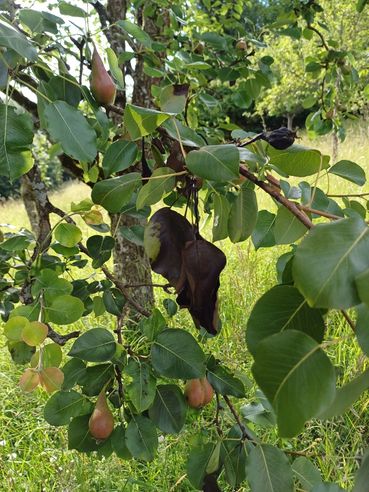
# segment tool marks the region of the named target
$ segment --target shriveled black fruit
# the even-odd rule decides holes
[[[280,129],[274,130],[270,132],[266,132],[262,134],[261,139],[267,141],[270,145],[279,150],[283,150],[289,147],[293,144],[296,137],[296,132],[294,132],[285,127],[281,127]]]
[[[261,139],[266,141],[274,148],[279,150],[283,150],[289,147],[293,144],[296,137],[296,132],[294,132],[285,127],[280,128],[269,132],[264,132],[257,135],[250,140],[242,144],[241,147],[247,146],[256,141]]]

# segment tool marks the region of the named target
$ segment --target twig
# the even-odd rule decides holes
[[[321,41],[324,48],[325,48],[329,53],[330,49],[325,40],[324,37],[318,29],[309,24],[308,25],[307,27],[318,35]]]
[[[342,198],[349,197],[359,197],[357,198],[369,196],[369,194],[367,191],[366,193],[350,194],[328,194],[325,196],[330,197]]]
[[[74,331],[64,335],[57,333],[48,323],[48,338],[49,338],[56,343],[61,346],[64,346],[69,340],[74,338],[78,338],[80,334],[80,331]]]
[[[320,210],[297,204],[298,208],[306,212],[307,212],[325,217],[333,220],[337,220],[342,219],[342,217],[326,212]]]
[[[240,417],[235,409],[228,396],[227,395],[223,395],[223,397],[230,410],[234,417],[242,433],[242,435],[243,439],[247,439],[253,442],[254,440],[253,436],[250,434],[246,427],[241,421]]]
[[[340,310],[343,316],[350,327],[355,333],[355,331],[356,327],[353,321],[350,317],[344,309]]]
[[[240,165],[240,174],[242,175],[262,189],[280,203],[284,206],[302,223],[309,229],[313,227],[313,223],[309,218],[303,211],[299,209],[296,203],[292,202],[280,194],[276,188],[265,182],[260,180],[243,165]]]
[[[121,405],[122,403],[123,405],[124,397],[124,390],[122,380],[122,371],[118,364],[115,364],[115,374],[118,385],[118,393]],[[120,316],[117,320],[117,328],[115,331],[117,334],[117,339],[118,343],[122,345],[123,344],[122,333],[122,316]]]
[[[215,392],[216,400],[216,411],[214,419],[214,423],[216,427],[217,433],[220,437],[221,437],[223,433],[220,425],[219,416],[220,411],[222,408],[221,404],[220,403],[219,393],[217,392]]]

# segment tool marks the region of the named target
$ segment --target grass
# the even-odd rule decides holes
[[[214,414],[214,407],[209,406],[201,413],[191,411],[186,429],[178,436],[165,438],[156,459],[151,463],[126,462],[114,457],[104,458],[67,450],[67,437],[65,428],[53,428],[44,421],[42,411],[47,397],[40,391],[25,396],[16,385],[22,370],[13,364],[6,349],[0,352],[0,490],[29,491],[138,491],[193,491],[185,475],[185,462],[190,443],[200,433],[209,433],[208,423]],[[228,241],[221,241],[219,245],[227,254],[227,267],[222,275],[220,292],[223,327],[221,335],[208,343],[208,350],[232,368],[250,377],[251,357],[247,351],[244,340],[245,325],[254,303],[262,294],[276,283],[275,263],[278,256],[289,248],[283,247],[255,251],[250,241],[234,246]],[[335,482],[348,489],[352,486],[354,473],[357,468],[357,456],[361,455],[369,439],[367,408],[369,401],[365,395],[343,416],[328,422],[311,421],[302,436],[288,441],[279,439],[275,429],[255,426],[255,430],[268,442],[277,444],[283,448],[307,453],[320,469],[324,480]],[[329,354],[337,368],[340,383],[347,382],[366,367],[366,362],[349,328],[336,312],[327,317],[327,338],[341,340],[329,349]],[[351,131],[345,143],[341,145],[339,157],[356,161],[369,171],[365,156],[369,155],[369,135],[363,126]],[[78,201],[89,196],[89,189],[80,183],[71,183],[51,195],[51,201],[60,207],[72,201]],[[21,201],[10,201],[0,207],[0,222],[28,227],[26,214]],[[331,192],[354,192],[358,188],[333,176],[328,183]],[[181,312],[175,316],[175,326],[193,329],[188,313]],[[330,144],[326,139],[309,144],[329,152]],[[259,192],[259,209],[271,206],[270,200]],[[250,379],[247,401],[254,401],[256,388]],[[327,179],[324,175],[319,186],[326,190],[328,185]],[[159,305],[163,294],[160,290],[157,295]],[[248,491],[246,484],[240,491]],[[209,228],[205,225],[204,230],[206,235]]]

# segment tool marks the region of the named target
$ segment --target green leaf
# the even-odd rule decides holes
[[[132,456],[127,447],[126,444],[125,430],[123,426],[119,424],[114,430],[111,436],[111,442],[113,450],[119,458],[128,460],[132,458]]]
[[[202,147],[198,150],[193,150],[187,154],[186,159],[187,166],[190,172],[199,177],[218,182],[232,181],[231,180],[239,177],[239,163],[240,159],[238,150],[236,146],[232,144],[228,144],[226,145],[207,145]]]
[[[258,209],[255,191],[249,188],[247,181],[241,188],[236,199],[231,205],[228,222],[228,231],[230,239],[234,243],[240,242],[245,240],[250,236],[253,231],[257,221]]]
[[[313,228],[297,248],[293,264],[293,275],[296,285],[311,306],[327,308],[339,308],[344,309],[360,303],[355,280],[360,273],[369,268],[369,230],[365,222],[360,217],[354,217],[323,224],[318,224]],[[334,245],[334,247],[327,247],[327,245]]]
[[[106,50],[110,71],[118,85],[118,89],[123,90],[125,89],[125,87],[122,69],[119,66],[118,58],[117,57],[115,53],[112,48],[107,48]]]
[[[47,128],[51,136],[55,141],[60,143],[65,153],[75,159],[80,161],[87,162],[93,161],[97,153],[96,134],[80,111],[63,101],[57,101],[49,104],[45,109],[45,115],[47,123]]]
[[[368,306],[369,306],[369,294],[368,290],[369,284],[369,269],[368,269],[358,275],[355,280],[357,290],[360,300]]]
[[[302,177],[309,176],[329,167],[329,156],[323,155],[317,150],[304,147],[303,146],[295,144],[285,150],[278,150],[269,145],[267,147],[267,153],[270,158],[270,163],[277,167],[288,175]]]
[[[238,488],[241,483],[246,479],[246,464],[247,454],[245,441],[241,437],[241,432],[237,428],[233,427],[228,434],[226,439],[221,442],[222,447],[221,452],[222,460],[224,463],[225,478],[230,485],[234,489]]]
[[[33,128],[33,123],[29,114],[25,113],[18,113],[14,107],[3,104],[0,104],[0,175],[6,176],[12,181],[29,171],[33,164],[33,159],[31,154],[28,149],[31,147],[34,135]],[[1,19],[0,21],[0,40],[1,38]]]
[[[148,364],[132,359],[131,358],[124,370],[124,373],[132,378],[131,382],[125,385],[125,390],[129,398],[138,412],[142,412],[148,409],[154,400],[156,391],[156,379],[152,373],[151,368]]]
[[[102,164],[103,171],[105,176],[107,177],[114,173],[128,169],[137,159],[138,151],[137,145],[132,142],[124,140],[117,140],[110,145],[105,153],[104,158]]]
[[[347,160],[341,160],[334,165],[329,169],[329,173],[334,174],[354,183],[360,186],[364,185],[366,181],[366,177],[364,169],[360,166],[354,162]]]
[[[83,302],[78,298],[70,295],[62,295],[54,298],[50,306],[45,307],[45,311],[47,315],[47,321],[61,325],[74,323],[76,321],[81,318],[84,311],[85,310]]]
[[[162,128],[164,128],[170,137],[178,141],[181,141],[184,146],[191,147],[201,147],[205,145],[205,140],[199,135],[195,131],[188,127],[183,125],[180,121],[173,117],[167,120],[162,124]]]
[[[295,477],[300,483],[304,490],[310,492],[315,485],[319,485],[322,481],[320,472],[314,464],[305,457],[301,456],[294,460],[292,467],[293,472]]]
[[[27,38],[24,34],[19,31],[12,26],[0,19],[0,46],[8,48],[15,51],[17,53],[23,58],[25,58],[33,62],[36,61],[38,55],[36,50],[32,43]]]
[[[112,333],[105,329],[101,328],[93,328],[82,334],[74,343],[68,355],[73,357],[77,357],[83,360],[93,362],[101,362],[109,360],[114,356],[116,349],[116,344]]]
[[[29,236],[24,234],[17,234],[7,239],[3,242],[1,244],[1,249],[5,250],[6,251],[19,251],[27,249],[28,247],[31,243],[32,242]]]
[[[75,417],[82,415],[90,414],[93,409],[93,405],[89,400],[79,393],[73,390],[71,391],[58,391],[48,400],[44,409],[44,418],[50,425],[57,426],[61,426],[69,424],[70,420]]]
[[[360,347],[363,352],[369,357],[369,332],[368,328],[369,324],[369,309],[367,305],[361,304],[356,308],[357,314],[357,321],[355,329],[355,334]]]
[[[87,452],[96,451],[98,447],[96,441],[89,432],[89,421],[90,415],[84,415],[73,418],[69,425],[68,430],[68,449],[75,449],[81,452]]]
[[[53,270],[45,268],[38,274],[34,283],[31,291],[33,296],[38,296],[42,290],[44,298],[47,304],[51,304],[55,297],[62,295],[67,295],[72,293],[73,287],[71,283],[65,279],[59,278],[57,273]]]
[[[187,464],[187,477],[190,482],[196,489],[201,490],[203,487],[204,478],[207,473],[207,469],[213,455],[216,444],[212,443],[208,443],[192,448],[189,454]]]
[[[336,390],[336,394],[332,404],[319,415],[319,418],[326,419],[330,419],[334,417],[342,415],[358,400],[362,393],[369,388],[369,368],[348,383]]]
[[[144,318],[139,322],[138,327],[144,336],[145,335],[149,340],[153,341],[159,333],[165,329],[167,324],[165,319],[161,313],[157,308],[154,308],[151,315],[147,318]]]
[[[122,314],[123,308],[126,302],[124,297],[120,290],[113,288],[114,289],[105,290],[103,294],[103,302],[106,309],[109,313],[120,317]]]
[[[324,483],[316,485],[311,490],[311,492],[347,492],[338,485],[333,483],[324,482]]]
[[[133,141],[134,140],[153,133],[156,129],[160,125],[172,115],[155,110],[143,108],[131,104],[127,104],[124,113],[124,123]]]
[[[247,458],[246,470],[247,474],[247,478],[252,492],[294,492],[294,487],[292,469],[286,456],[282,451],[272,445],[264,444],[258,444],[252,449]]]
[[[302,237],[307,231],[307,227],[298,220],[296,216],[291,213],[288,209],[281,205],[278,210],[275,222],[274,229],[274,235],[276,244],[289,244],[293,243]]]
[[[132,456],[138,459],[146,461],[151,461],[154,459],[158,445],[158,440],[155,425],[147,418],[141,415],[136,416],[132,414],[132,419],[129,423],[125,433],[126,445]]]
[[[228,236],[228,220],[230,209],[230,205],[226,197],[218,194],[213,195],[214,212],[213,229],[212,227],[213,242],[224,239]]]
[[[80,229],[76,225],[68,223],[60,223],[56,228],[54,232],[55,239],[64,246],[69,247],[73,247],[81,241],[82,237],[82,233]]]
[[[62,387],[62,390],[68,390],[72,389],[77,382],[86,371],[86,364],[81,360],[76,358],[72,358],[63,366],[62,370],[64,374],[64,379]]]
[[[88,252],[93,259],[92,266],[94,268],[98,268],[104,263],[110,259],[115,243],[114,237],[108,236],[95,235],[88,238],[86,245]]]
[[[245,396],[245,389],[242,381],[235,377],[227,368],[218,365],[213,369],[208,369],[207,378],[209,382],[215,391],[223,395],[231,395],[237,398],[241,398]]]
[[[141,181],[141,175],[135,172],[97,182],[93,187],[91,196],[94,203],[102,205],[107,211],[114,213],[118,213],[122,208],[125,205],[130,201],[133,193],[139,185]]]
[[[257,222],[254,229],[252,233],[252,241],[256,250],[262,247],[270,247],[275,245],[275,239],[274,234],[273,227],[275,223],[276,215],[266,210],[262,210],[258,212]]]
[[[175,186],[175,177],[171,168],[167,167],[163,167],[155,170],[152,175],[148,180],[146,184],[141,188],[138,194],[136,204],[137,210],[143,209],[145,205],[151,205],[157,203],[162,198],[163,194],[168,192],[172,190]]]
[[[149,417],[161,431],[170,434],[176,434],[180,432],[185,423],[186,418],[187,406],[183,393],[180,390],[176,385],[168,384],[170,385],[159,385],[157,388],[155,398],[153,403],[149,410]]]
[[[368,0],[357,0],[356,7],[357,12],[361,13],[367,4],[368,2]]]
[[[58,367],[61,363],[63,355],[61,347],[55,343],[50,343],[43,347],[43,357],[42,361],[43,367]],[[32,357],[31,362],[31,367],[36,367],[39,363],[39,356],[40,354],[38,350]]]
[[[116,23],[121,27],[121,28],[140,43],[144,45],[145,47],[150,48],[152,44],[152,40],[150,36],[137,25],[127,20],[121,20]]]
[[[271,335],[291,329],[305,332],[319,343],[323,341],[325,326],[321,310],[310,308],[306,301],[300,293],[295,287],[287,285],[277,285],[263,295],[256,303],[250,315],[247,326],[246,335],[246,339],[248,348],[251,353],[255,354],[258,344],[264,339]]]
[[[355,475],[355,484],[352,492],[367,492],[369,480],[369,453],[367,450],[366,452],[361,463],[361,465]]]
[[[81,8],[64,1],[60,1],[58,6],[61,14],[74,17],[87,17],[87,12],[85,11]]]
[[[29,321],[26,317],[22,316],[14,316],[7,321],[4,326],[4,334],[7,339],[11,341],[22,341],[22,334],[24,329],[29,325]]]
[[[8,343],[8,347],[11,357],[15,364],[19,364],[23,365],[29,363],[35,351],[35,348],[28,345],[22,341],[17,342],[9,341]]]
[[[95,396],[99,394],[107,383],[114,378],[114,368],[113,364],[97,364],[92,366],[87,367],[85,371],[81,375],[78,380],[78,385],[82,386],[82,392],[89,396]]]
[[[307,420],[322,413],[333,401],[335,394],[335,371],[328,357],[321,349],[319,344],[303,332],[292,330],[270,336],[259,343],[254,356],[255,362],[252,369],[256,381],[271,403],[277,415],[277,419],[280,435],[284,437],[292,437],[299,433]]]
[[[163,112],[180,114],[183,110],[184,111],[188,93],[188,85],[182,84],[184,85],[170,85],[163,88],[160,93],[160,107]]]
[[[205,356],[201,348],[191,334],[183,330],[177,329],[168,329],[161,332],[154,341],[151,351],[151,358],[153,367],[160,375],[172,378],[179,378],[184,379],[199,378],[205,376]]]

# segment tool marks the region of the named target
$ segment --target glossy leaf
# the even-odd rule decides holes
[[[133,414],[132,419],[129,423],[125,433],[126,445],[132,456],[138,459],[146,461],[151,461],[154,459],[158,445],[158,441],[156,429],[153,423],[148,418],[141,415],[134,416]]]
[[[322,351],[319,344],[305,333],[293,330],[288,330],[284,332],[269,336],[258,344],[254,357],[255,361],[252,370],[256,381],[271,403],[277,415],[277,419],[280,435],[284,437],[291,437],[299,433],[307,420],[322,413],[333,401],[335,394],[335,374],[334,369],[326,354]]]
[[[322,481],[321,475],[319,471],[314,464],[305,457],[301,456],[294,460],[292,467],[293,473],[296,478],[306,492],[310,492],[315,485],[319,485]]]
[[[176,385],[169,384],[167,385],[159,385],[157,388],[155,398],[153,403],[149,410],[149,414],[150,418],[161,431],[171,434],[176,434],[180,432],[185,423],[187,409],[187,405],[183,394]]]
[[[293,275],[296,285],[311,306],[327,308],[339,308],[344,309],[360,303],[354,279],[365,270],[369,268],[369,257],[367,253],[369,249],[369,228],[362,219],[357,217],[353,217],[326,224],[317,224],[297,248],[293,264]],[[334,245],[333,249],[326,246],[330,244]]]
[[[133,458],[127,447],[126,443],[125,430],[123,426],[119,424],[114,430],[111,436],[111,442],[113,450],[119,458],[127,460]]]
[[[301,223],[301,221],[286,208],[282,205],[278,210],[274,226],[274,235],[276,244],[289,244],[293,243],[302,237],[308,230],[305,225]]]
[[[270,247],[276,244],[273,228],[276,220],[276,215],[266,210],[262,210],[258,212],[257,221],[254,229],[252,233],[252,241],[256,250],[262,247]]]
[[[228,220],[230,208],[230,204],[225,196],[217,194],[214,194],[213,197],[214,211],[214,215],[212,232],[213,242],[224,239],[228,236]]]
[[[303,297],[295,287],[286,285],[280,285],[274,287],[258,299],[250,315],[247,326],[246,335],[247,346],[251,353],[254,354],[260,341],[271,335],[282,332],[290,329],[302,331],[309,335],[319,343],[323,340],[325,326],[321,311],[317,309],[310,308]]]
[[[137,201],[136,205],[138,210],[142,209],[146,205],[151,205],[156,203],[162,198],[163,194],[169,192],[174,188],[175,184],[175,177],[171,168],[167,167],[163,167],[155,170],[144,186],[140,190],[137,197]]]
[[[145,47],[150,48],[152,43],[152,41],[148,33],[140,28],[139,26],[127,20],[121,20],[116,23],[131,36],[136,39],[139,43],[143,44]]]
[[[51,136],[55,141],[60,143],[65,153],[75,159],[80,161],[87,162],[93,161],[97,153],[96,138],[96,134],[80,111],[63,101],[57,101],[49,104],[45,109],[45,115],[47,122],[47,127]]]
[[[143,362],[130,359],[128,365],[124,368],[124,373],[132,378],[131,382],[125,385],[125,390],[129,398],[138,412],[142,412],[146,410],[150,407],[154,400],[156,392],[156,379],[153,375],[150,366]]]
[[[97,450],[97,444],[95,439],[91,435],[89,431],[89,421],[90,415],[84,415],[73,418],[71,421],[68,428],[68,449],[75,449],[82,452],[89,452]]]
[[[369,454],[367,450],[363,457],[359,470],[356,472],[355,477],[355,482],[354,487],[352,492],[366,492],[368,488],[369,478]]]
[[[225,182],[239,177],[239,163],[240,159],[238,150],[236,146],[231,144],[226,145],[214,145],[204,146],[197,150],[193,150],[187,154],[186,160],[187,168],[196,176],[206,179],[219,182]]]
[[[167,377],[185,379],[199,378],[205,376],[205,358],[204,353],[191,334],[183,330],[177,329],[168,329],[161,332],[154,341],[151,351],[151,359],[154,369],[161,375]]]
[[[368,306],[364,304],[361,304],[356,308],[357,312],[357,320],[355,332],[356,337],[360,347],[363,352],[369,357],[369,310]]]
[[[45,308],[47,315],[47,320],[53,323],[61,325],[69,324],[73,323],[82,317],[85,308],[83,302],[79,298],[69,295],[60,295],[62,296],[55,297],[52,302],[49,306]]]
[[[212,457],[216,444],[212,443],[208,443],[192,448],[189,454],[187,464],[187,475],[188,479],[193,486],[198,490],[202,490],[205,477],[207,473],[207,468]]]
[[[366,177],[364,169],[360,166],[354,162],[347,160],[341,160],[334,165],[329,169],[329,173],[334,174],[354,183],[360,186],[364,185],[366,181]]]
[[[132,142],[124,140],[117,140],[110,145],[104,155],[102,166],[104,173],[105,177],[109,177],[111,174],[119,172],[127,169],[134,164],[137,158],[138,154],[138,150],[137,146]]]
[[[258,209],[255,191],[249,188],[246,182],[241,188],[239,193],[231,206],[228,223],[228,228],[229,236],[232,242],[235,243],[243,241],[251,235],[257,222]]]
[[[323,170],[329,167],[329,156],[323,155],[317,150],[307,148],[300,145],[295,144],[285,150],[277,150],[268,144],[267,149],[267,153],[270,159],[270,162],[288,175],[303,177],[315,174],[320,170]]]
[[[68,223],[60,223],[56,228],[54,232],[55,239],[64,246],[69,247],[74,247],[77,243],[81,241],[82,237],[82,233],[80,229],[76,225]]]
[[[150,134],[154,132],[158,126],[170,117],[170,114],[165,113],[152,109],[148,109],[137,106],[128,103],[125,108],[124,117],[124,123],[133,141]]]
[[[0,175],[7,176],[11,181],[19,177],[29,171],[33,165],[33,161],[32,156],[29,150],[33,140],[33,124],[30,115],[26,113],[18,114],[15,108],[4,104],[0,104]],[[2,22],[0,19],[0,46],[1,44],[1,30]]]
[[[7,23],[0,19],[0,46],[8,48],[17,52],[20,56],[25,58],[31,61],[35,61],[37,58],[37,51],[34,46],[28,38],[16,28]]]
[[[184,110],[187,98],[189,87],[187,84],[168,85],[161,90],[160,97],[160,107],[162,111],[170,113],[180,113]]]
[[[93,328],[82,334],[74,343],[68,355],[92,362],[101,362],[109,360],[115,353],[116,349],[116,345],[113,334],[104,328]]]
[[[245,396],[245,389],[243,384],[241,380],[235,377],[229,370],[224,367],[218,365],[214,368],[208,369],[207,378],[209,382],[216,392],[223,395],[229,395],[234,396],[237,398],[241,398]]]
[[[133,193],[139,185],[141,181],[141,175],[135,172],[121,176],[100,181],[94,185],[91,196],[94,203],[102,205],[107,210],[110,212],[115,213],[119,212],[131,199]]]
[[[275,447],[267,444],[258,444],[252,449],[247,458],[246,470],[247,474],[247,478],[252,492],[294,492],[294,487],[292,470],[287,457],[282,451]]]
[[[86,364],[82,360],[75,358],[71,358],[62,368],[64,375],[64,379],[63,383],[62,390],[71,390],[76,383],[86,371]]]
[[[67,425],[72,418],[91,413],[93,409],[93,404],[85,397],[76,391],[70,390],[72,391],[59,391],[56,393],[48,400],[44,409],[44,418],[50,425],[59,426]]]
[[[204,146],[206,142],[203,138],[190,128],[184,125],[178,120],[172,117],[164,122],[162,126],[166,131],[171,138],[178,141],[180,140],[183,145],[187,147],[193,147],[198,148]]]

